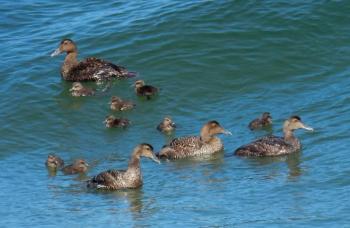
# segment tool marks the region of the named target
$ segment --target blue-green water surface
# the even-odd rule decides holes
[[[102,227],[109,225],[116,227],[282,227],[347,227],[350,223],[350,153],[349,149],[350,95],[350,2],[317,0],[309,1],[161,1],[61,1],[21,0],[14,2],[5,0],[0,3],[0,92],[0,219],[0,227],[33,227],[44,226],[65,227]],[[175,136],[196,135],[206,121],[215,119],[232,132],[234,136],[221,136],[226,150],[212,157],[157,164],[147,159],[141,160],[144,183],[141,189],[101,193],[88,191],[84,181],[89,177],[110,168],[125,169],[132,150],[140,142],[149,142],[158,151],[170,138],[159,133],[155,128],[162,118],[169,114],[178,125]],[[134,80],[114,81],[110,90],[100,96],[77,98],[70,97],[68,90],[72,84],[61,80],[59,70],[63,57],[50,58],[50,54],[58,45],[62,38],[70,38],[77,42],[80,58],[95,56],[117,63],[139,73],[138,78],[161,89],[159,96],[150,101],[137,98],[130,86]],[[233,156],[234,149],[256,138],[269,133],[280,135],[283,121],[291,115],[299,115],[305,123],[315,128],[313,133],[301,131],[296,132],[303,145],[302,152],[287,156],[274,158],[246,159]],[[44,164],[49,153],[59,154],[68,163],[77,158],[85,158],[91,165],[89,172],[84,176],[49,175]],[[132,125],[126,129],[106,129],[102,123],[106,115],[111,114],[107,103],[112,95],[118,95],[136,102],[136,110],[114,114],[131,119]],[[268,131],[250,132],[246,125],[265,111],[269,111],[274,119],[273,127]],[[84,84],[99,89],[95,83]]]

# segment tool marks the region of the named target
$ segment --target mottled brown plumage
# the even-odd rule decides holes
[[[49,169],[56,170],[61,169],[64,165],[64,161],[58,156],[50,154],[47,159],[45,163],[45,164]]]
[[[293,134],[294,130],[302,128],[306,130],[313,131],[313,129],[304,125],[301,121],[300,117],[296,116],[292,116],[287,120],[284,123],[283,127],[284,137],[270,136],[266,136],[252,142],[243,146],[242,146],[235,150],[234,154],[241,156],[275,156],[288,154],[293,153],[300,150],[301,146],[300,142]]]
[[[126,127],[130,125],[130,121],[127,119],[121,118],[117,118],[112,115],[109,116],[108,115],[103,123],[105,123],[106,128],[121,127]]]
[[[254,120],[250,122],[248,126],[250,130],[254,130],[271,125],[272,123],[272,118],[269,112],[264,112],[261,117],[261,118],[254,119]]]
[[[192,136],[176,138],[167,145],[162,148],[158,155],[161,158],[175,159],[179,159],[189,157],[212,154],[219,151],[223,150],[223,145],[220,139],[215,135],[220,134],[232,134],[228,131],[221,127],[217,121],[210,121],[201,128],[200,136]]]
[[[114,190],[130,188],[136,188],[141,187],[143,183],[140,164],[140,157],[146,157],[151,159],[160,164],[160,162],[153,152],[153,148],[150,144],[144,143],[137,146],[134,150],[131,156],[127,170],[109,170],[101,173],[97,175],[90,179],[87,183],[87,188],[110,190]]]
[[[168,134],[175,130],[176,126],[175,124],[170,117],[165,117],[161,123],[157,126],[157,130],[164,133]]]
[[[135,91],[138,96],[146,97],[148,100],[152,98],[151,97],[156,95],[158,93],[158,89],[155,87],[150,85],[146,85],[144,81],[142,80],[138,80],[134,83],[135,89]]]
[[[69,90],[71,93],[71,95],[76,97],[83,96],[91,96],[95,95],[95,91],[93,89],[84,87],[80,82],[74,82],[72,85],[71,89]]]
[[[87,172],[88,168],[89,165],[83,160],[81,159],[76,159],[73,164],[65,166],[62,170],[63,173],[67,175],[81,173],[81,174]]]
[[[112,96],[110,103],[110,107],[112,110],[119,111],[124,111],[133,109],[136,106],[133,102],[129,101],[125,101],[119,97],[116,96]]]
[[[77,59],[78,52],[76,44],[72,40],[68,39],[61,40],[60,46],[50,55],[53,57],[65,52],[67,53],[66,57],[63,64],[61,68],[61,75],[64,80],[71,81],[99,81],[108,80],[112,78],[116,78],[120,79],[125,78],[134,77],[136,73],[130,72],[125,68],[100,59],[94,58],[88,58],[80,62]]]

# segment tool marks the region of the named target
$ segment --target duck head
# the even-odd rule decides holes
[[[84,88],[82,84],[79,82],[74,82],[72,85],[71,89],[69,91],[71,92],[76,91],[80,91]]]
[[[283,129],[284,132],[293,131],[299,129],[304,129],[308,131],[313,131],[314,129],[308,126],[307,126],[302,122],[300,117],[298,116],[291,116],[289,119],[284,122]]]
[[[271,124],[272,122],[272,117],[269,112],[264,112],[262,115],[262,120],[264,123],[268,123]]]
[[[201,132],[201,134],[200,135],[202,140],[206,141],[210,140],[210,138],[218,134],[232,135],[233,134],[229,131],[223,128],[217,121],[213,120],[208,122],[202,127]]]
[[[74,161],[73,166],[74,169],[78,170],[78,172],[85,173],[87,171],[88,167],[89,166],[87,162],[84,162],[86,161],[82,159],[78,159]]]
[[[54,169],[56,169],[62,166],[63,166],[63,160],[60,158],[54,155],[49,154],[46,163],[47,167]]]
[[[122,102],[123,101],[120,97],[116,96],[112,96],[111,99],[110,103],[108,104],[118,104]]]
[[[160,164],[160,160],[158,159],[154,153],[152,145],[151,145],[147,143],[143,143],[139,145],[138,145],[136,149],[139,152],[140,156],[146,157],[153,160],[155,162]]]
[[[69,53],[77,52],[77,48],[74,42],[70,39],[63,39],[60,44],[58,48],[51,54],[51,58],[52,57],[56,56],[64,52]]]
[[[141,87],[145,85],[145,82],[142,80],[137,80],[136,82],[135,80],[134,86],[136,89]]]
[[[164,127],[171,128],[176,128],[176,125],[170,117],[165,117],[162,122],[164,126]]]

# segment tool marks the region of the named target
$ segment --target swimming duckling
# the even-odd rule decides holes
[[[64,80],[71,81],[88,81],[86,80],[95,81],[100,81],[107,80],[113,78],[117,78],[119,79],[133,77],[137,74],[130,72],[125,68],[100,59],[94,58],[88,58],[80,62],[77,59],[78,52],[76,44],[70,39],[65,39],[61,41],[59,47],[50,55],[53,57],[65,52],[67,53],[63,64],[61,68],[61,75]]]
[[[143,96],[147,98],[148,100],[152,98],[151,97],[157,94],[158,93],[158,89],[157,88],[150,85],[145,85],[145,82],[142,80],[137,80],[134,84],[135,87],[135,91],[138,96]]]
[[[59,157],[55,155],[50,154],[47,159],[45,163],[45,164],[49,169],[56,170],[61,169],[64,165],[64,161]]]
[[[213,154],[214,153],[223,150],[223,145],[220,139],[215,135],[220,134],[232,135],[232,133],[224,129],[217,121],[213,120],[206,123],[202,128],[200,132],[200,136],[192,136],[176,138],[171,141],[169,145],[164,146],[158,155],[160,158],[177,159],[196,156]]]
[[[88,167],[89,165],[85,161],[81,159],[76,159],[73,164],[65,166],[62,170],[64,174],[68,175],[72,174],[83,173],[87,172]]]
[[[71,93],[71,95],[76,97],[83,96],[91,96],[95,95],[95,91],[93,89],[84,87],[80,82],[74,82],[72,85],[71,89],[69,90]]]
[[[269,125],[272,124],[272,118],[269,112],[264,112],[261,118],[254,119],[254,120],[250,122],[248,126],[250,130],[253,130],[261,128]]]
[[[136,106],[133,102],[129,101],[125,101],[121,99],[122,98],[116,96],[112,96],[111,98],[110,107],[113,110],[122,111],[129,110],[135,107]]]
[[[285,121],[283,127],[284,137],[279,137],[271,135],[263,137],[250,143],[240,147],[235,150],[234,154],[241,156],[275,156],[288,154],[293,153],[300,150],[301,146],[300,142],[293,134],[294,130],[302,128],[309,131],[313,131],[313,128],[306,126],[301,122],[301,118],[298,116],[292,116],[287,120]]]
[[[128,127],[126,126],[130,125],[130,121],[128,119],[118,118],[117,118],[112,115],[109,116],[108,115],[103,123],[105,123],[106,128],[119,127]]]
[[[114,190],[130,188],[136,188],[141,187],[143,183],[140,164],[140,157],[145,157],[149,158],[158,163],[160,163],[159,159],[155,155],[153,151],[153,147],[149,144],[145,143],[142,143],[135,148],[132,153],[127,170],[109,170],[101,173],[95,176],[87,182],[87,187],[90,188],[110,190]]]
[[[157,126],[157,130],[164,133],[168,134],[172,132],[176,127],[175,123],[174,123],[170,117],[165,117],[161,123]]]

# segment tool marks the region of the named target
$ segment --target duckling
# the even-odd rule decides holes
[[[130,121],[128,119],[118,118],[117,118],[112,115],[109,116],[108,115],[103,123],[105,123],[106,128],[119,127],[126,127],[130,125]]]
[[[264,112],[261,118],[254,119],[254,120],[250,122],[248,126],[250,130],[255,130],[263,127],[268,126],[272,124],[272,118],[269,112]]]
[[[132,153],[127,170],[109,170],[101,173],[97,175],[90,179],[87,183],[87,187],[97,189],[114,190],[130,188],[136,188],[141,187],[143,183],[140,164],[140,160],[141,156],[149,158],[158,163],[160,163],[159,159],[155,155],[153,151],[153,147],[149,144],[145,143],[142,143],[135,148]]]
[[[206,123],[202,128],[200,132],[200,136],[191,136],[176,138],[167,145],[163,147],[161,151],[159,152],[158,157],[163,158],[174,159],[178,159],[203,155],[207,155],[215,153],[219,151],[223,150],[223,145],[220,139],[215,135],[220,134],[232,135],[232,133],[224,129],[217,121],[213,120]]]
[[[87,172],[88,167],[89,165],[85,161],[81,159],[76,159],[73,164],[65,166],[62,170],[64,174],[68,175],[72,174],[83,173]]]
[[[161,123],[157,126],[157,130],[164,133],[168,134],[170,133],[176,128],[176,124],[174,123],[170,117],[165,117]]]
[[[150,98],[158,93],[158,88],[154,87],[150,85],[145,85],[145,82],[142,80],[137,80],[134,84],[136,94],[139,96],[143,96],[147,98],[147,100],[152,99]]]
[[[294,130],[301,129],[301,128],[309,131],[313,131],[313,128],[307,126],[303,124],[299,116],[292,116],[285,121],[283,127],[284,137],[279,137],[271,135],[263,137],[248,144],[242,146],[235,150],[234,154],[240,156],[275,156],[288,154],[293,153],[301,149],[301,144],[299,140],[293,134]]]
[[[63,39],[58,48],[50,55],[53,57],[65,52],[67,53],[63,64],[61,68],[61,75],[64,80],[71,81],[99,81],[108,80],[112,78],[122,79],[136,76],[135,72],[130,72],[125,68],[121,66],[116,65],[101,59],[95,58],[88,58],[80,62],[77,60],[78,52],[77,45],[70,39]]]
[[[71,93],[71,95],[76,97],[83,96],[91,96],[95,95],[95,91],[92,89],[84,87],[80,82],[74,82],[72,85],[71,89],[69,90]]]
[[[50,154],[47,159],[45,163],[46,167],[50,169],[55,170],[61,169],[64,165],[64,161],[58,156]]]
[[[112,96],[111,98],[110,107],[113,110],[122,111],[129,110],[133,109],[136,105],[133,102],[129,101],[125,101],[121,99],[122,98],[116,96]]]

